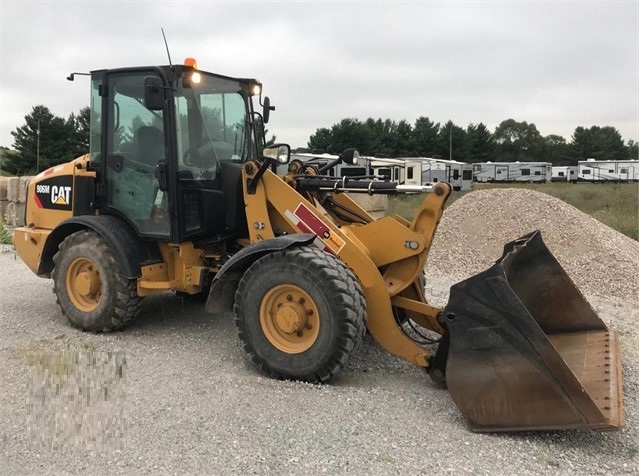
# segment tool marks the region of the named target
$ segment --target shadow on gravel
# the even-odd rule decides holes
[[[143,301],[141,311],[137,318],[121,331],[123,334],[163,336],[188,335],[205,332],[214,340],[221,339],[232,339],[234,344],[239,341],[233,319],[232,313],[220,314],[209,314],[204,309],[204,303],[193,299],[183,297],[172,292],[167,292],[146,297]],[[332,383],[338,385],[342,383],[341,375],[358,374],[390,373],[395,374],[410,374],[410,378],[416,378],[423,379],[430,383],[428,377],[413,365],[388,353],[377,344],[368,333],[364,339],[362,345],[352,357],[343,370],[334,377]]]
[[[183,297],[172,292],[167,292],[146,297],[142,302],[141,311],[134,321],[122,330],[126,333],[146,333],[161,334],[171,330],[172,335],[176,331],[188,333],[206,326],[212,326],[217,329],[226,331],[234,329],[232,314],[211,314],[204,311],[204,303],[193,299]]]

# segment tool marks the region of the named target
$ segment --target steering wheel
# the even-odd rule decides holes
[[[215,148],[214,140],[217,138],[205,137],[189,147],[183,155],[183,163],[188,166],[195,166],[203,168],[210,168],[215,165],[219,165],[219,160]],[[212,156],[214,160],[214,164],[210,163],[210,157]]]

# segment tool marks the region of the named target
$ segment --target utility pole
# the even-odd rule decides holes
[[[39,165],[40,145],[40,120],[38,117],[37,128],[37,133],[36,131],[37,137],[37,150],[36,169],[36,174],[39,173]]]
[[[449,131],[449,160],[453,161],[452,160],[452,131],[453,125],[451,124]]]

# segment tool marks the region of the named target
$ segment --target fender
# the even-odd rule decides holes
[[[141,276],[141,266],[163,261],[156,243],[142,241],[134,229],[122,219],[108,215],[82,215],[62,221],[50,234],[44,247],[37,275],[49,277],[53,267],[53,257],[58,250],[60,243],[69,235],[83,229],[91,229],[108,241],[116,257],[124,275],[128,279],[135,279]]]
[[[316,239],[316,234],[298,234],[286,235],[258,242],[244,248],[230,258],[215,275],[209,294],[205,309],[208,313],[218,313],[232,310],[233,298],[239,282],[244,272],[258,259],[267,254],[286,249],[308,245]]]

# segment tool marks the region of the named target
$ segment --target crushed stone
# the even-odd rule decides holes
[[[428,275],[444,275],[463,280],[488,268],[502,255],[504,245],[534,230],[539,230],[546,245],[581,291],[585,294],[635,299],[639,297],[639,242],[620,233],[563,201],[542,192],[520,189],[489,189],[474,191],[463,196],[445,210],[431,248],[426,269]]]

